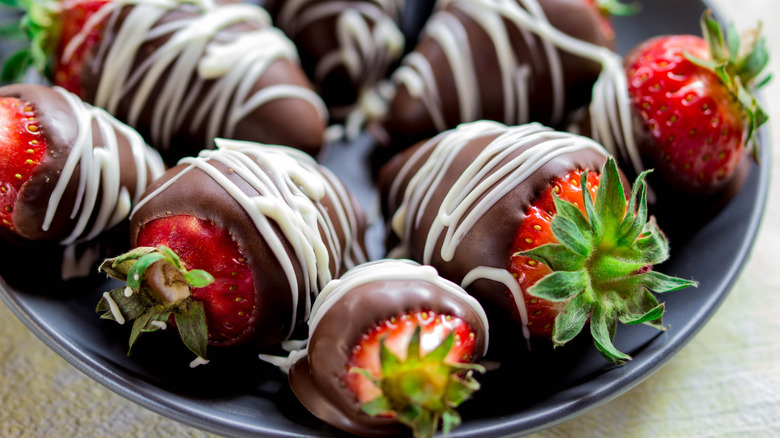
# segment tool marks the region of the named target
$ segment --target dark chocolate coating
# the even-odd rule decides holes
[[[239,121],[229,138],[295,147],[313,155],[323,147],[326,122],[313,105],[302,99],[286,97],[272,100],[260,106]],[[155,147],[160,150],[167,163],[174,164],[182,157],[194,155],[211,145],[211,138],[206,138],[206,121],[200,123],[195,130],[190,127],[191,120],[195,119],[196,106],[192,106],[186,113],[180,129],[173,133],[169,144],[163,144],[152,137],[151,130],[155,97],[162,94],[164,85],[172,73],[169,66],[161,77],[144,106],[139,119],[134,127]],[[91,47],[84,57],[84,67],[81,72],[80,82],[86,102],[94,102],[99,84],[106,68],[106,54],[99,51],[103,44],[110,47],[123,27],[130,11],[135,6],[129,5],[113,13],[108,20],[109,26],[102,30],[102,42]],[[286,84],[302,87],[313,91],[313,86],[297,62],[284,58],[276,58],[249,91],[251,95],[271,85]],[[131,70],[136,71],[153,53],[170,40],[171,33],[146,42],[138,49]],[[123,92],[123,97],[113,114],[122,121],[129,121],[130,105],[133,97],[138,91],[138,83]],[[179,6],[167,13],[155,24],[154,29],[176,20],[198,16],[191,8]],[[237,23],[219,31],[209,45],[219,45],[223,34],[230,32],[254,31],[259,28],[254,24],[246,21]],[[215,82],[212,78],[203,81],[193,101],[200,102],[207,98]],[[179,78],[188,83],[188,92],[195,92],[198,79],[196,72],[188,77]],[[229,137],[224,133],[226,121],[223,117],[217,137]],[[235,0],[217,0],[218,4],[239,3]]]
[[[296,314],[296,326],[303,322],[305,316],[303,307],[294,308],[288,280],[279,261],[252,221],[249,215],[233,196],[203,170],[196,168],[188,171],[156,196],[148,197],[154,190],[186,169],[189,165],[179,164],[171,169],[150,188],[146,195],[148,202],[139,205],[131,217],[130,242],[133,247],[138,246],[138,234],[144,225],[158,218],[180,215],[186,215],[212,222],[229,232],[250,265],[255,285],[255,305],[250,316],[252,329],[232,340],[219,345],[239,345],[262,346],[274,345],[286,339],[291,329],[291,315]],[[330,221],[339,225],[337,205],[355,213],[357,221],[351,235],[346,236],[336,224],[337,252],[331,252],[329,246],[330,273],[333,278],[337,277],[355,261],[362,263],[364,223],[362,212],[352,199],[333,199],[326,196],[319,201],[324,205]],[[303,279],[302,270],[307,268],[301,266],[290,243],[284,236],[277,223],[271,220],[272,225],[294,267],[297,283],[298,302],[303,303],[308,295],[314,297],[318,291],[310,289]],[[221,163],[211,160],[212,164],[248,196],[259,196],[257,190]],[[339,181],[324,169],[320,168],[323,179],[333,186],[341,185]],[[276,185],[280,183],[267,168],[258,163],[262,171],[274,178]],[[319,222],[319,230],[322,235],[328,232]],[[203,243],[199,242],[192,244],[199,248]]]
[[[382,13],[382,19],[391,21],[397,25],[400,17],[385,9],[383,2],[376,0],[314,0],[305,2],[289,20],[281,20],[286,16],[283,12],[291,2],[276,2],[269,10],[274,18],[274,23],[288,35],[298,47],[302,66],[330,109],[333,118],[343,118],[356,102],[362,91],[372,87],[381,79],[385,77],[392,64],[400,58],[400,49],[396,57],[392,56],[382,39],[376,35],[377,22],[372,14],[378,11]],[[355,12],[374,39],[359,41],[368,50],[365,57],[362,52],[356,60],[362,68],[353,78],[346,66],[346,61],[340,60],[323,77],[319,77],[316,70],[335,60],[325,59],[325,55],[331,56],[344,48],[339,34],[339,22],[350,9]],[[329,13],[312,18],[303,25],[304,16],[323,10],[329,3],[340,7]]]
[[[518,230],[526,216],[525,212],[538,196],[556,179],[575,169],[600,171],[607,158],[606,152],[601,153],[591,149],[585,149],[558,156],[545,164],[528,178],[519,182],[493,206],[485,212],[459,243],[451,261],[446,261],[441,258],[442,237],[436,242],[430,263],[438,270],[441,276],[461,285],[465,275],[477,267],[485,266],[508,270],[512,254],[517,250],[512,246]],[[429,230],[449,189],[476,157],[496,136],[491,136],[474,139],[459,153],[447,169],[438,187],[430,188],[431,197],[418,225],[412,228],[411,235],[399,236],[392,234],[387,238],[391,246],[400,240],[405,244],[410,258],[423,263],[423,252]],[[400,169],[425,142],[421,142],[399,154],[381,168],[378,183],[382,195],[384,212],[388,221],[400,206],[411,177],[418,171],[431,152],[423,154],[412,165],[412,170],[400,184],[398,192],[392,193],[390,189]],[[508,318],[520,323],[521,319],[512,296],[504,284],[496,281],[480,278],[465,289],[482,303],[491,319],[491,325],[497,327],[500,320]],[[544,142],[545,138],[539,138],[503,159],[504,163],[519,155],[523,151]],[[433,141],[437,142],[444,136],[457,135],[457,131],[448,131]]]
[[[305,407],[322,420],[345,431],[364,436],[383,436],[402,431],[406,428],[392,419],[372,417],[362,411],[354,395],[344,384],[343,379],[353,346],[358,344],[362,335],[382,321],[417,310],[429,310],[463,319],[476,335],[475,355],[471,362],[477,362],[485,348],[487,330],[477,313],[464,299],[442,291],[440,287],[428,280],[383,278],[359,285],[350,290],[323,315],[309,339],[308,355],[298,359],[290,370],[290,384],[295,394]]]
[[[80,163],[76,166],[49,229],[43,231],[42,226],[45,212],[50,203],[50,197],[69,157],[77,137],[79,124],[69,104],[60,93],[49,87],[31,84],[16,84],[0,88],[0,96],[18,98],[31,104],[35,111],[40,131],[45,139],[48,148],[41,161],[35,168],[29,180],[25,182],[19,192],[17,201],[14,207],[14,227],[18,236],[26,240],[39,241],[45,240],[56,241],[66,238],[72,231],[78,218],[71,218],[71,213],[75,204],[79,179]],[[138,170],[135,165],[129,140],[123,133],[115,129],[121,163],[120,185],[126,187],[132,196],[138,190],[136,177]],[[92,124],[93,147],[102,147],[106,141],[95,123]],[[148,166],[143,171],[147,173],[147,181],[151,182],[158,175]],[[101,201],[102,188],[98,194],[98,200],[89,223],[93,223]],[[153,152],[147,148],[147,153]]]
[[[476,119],[494,120],[510,124],[534,121],[556,127],[562,127],[566,120],[554,120],[552,115],[553,107],[553,87],[549,62],[540,38],[532,36],[534,46],[529,45],[522,35],[523,30],[508,20],[504,20],[518,65],[530,66],[528,103],[529,113],[526,120],[505,120],[504,99],[497,53],[492,39],[473,18],[454,6],[458,2],[453,2],[444,7],[445,11],[452,13],[466,30],[470,50],[475,59],[477,89],[482,111]],[[400,84],[390,104],[388,113],[382,123],[383,129],[388,133],[378,135],[381,141],[388,143],[394,149],[402,148],[439,133],[425,104],[420,98],[414,97],[404,85]],[[614,46],[613,34],[604,24],[603,19],[592,5],[583,0],[539,0],[539,4],[551,25],[566,34],[580,40],[610,48]],[[446,128],[454,128],[457,124],[475,120],[462,120],[459,111],[460,107],[457,90],[449,62],[444,52],[437,42],[429,36],[423,36],[414,51],[425,57],[430,62],[444,113]],[[592,86],[602,69],[598,63],[560,49],[556,49],[561,61],[565,99],[564,117],[585,104],[590,100]]]

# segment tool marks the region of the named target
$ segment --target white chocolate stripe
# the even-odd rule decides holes
[[[346,272],[341,278],[333,280],[323,289],[314,304],[309,321],[309,339],[312,336],[322,318],[333,305],[356,288],[362,285],[377,281],[394,280],[412,280],[431,283],[450,295],[466,302],[478,316],[485,329],[486,340],[482,354],[486,353],[489,344],[488,339],[488,319],[482,307],[477,300],[468,294],[459,286],[439,276],[435,268],[431,266],[424,266],[410,260],[391,260],[387,259],[368,262],[360,265]]]
[[[146,145],[139,134],[116,120],[103,110],[84,103],[79,98],[59,87],[54,87],[55,91],[65,98],[76,121],[77,127],[77,136],[49,199],[42,226],[44,231],[49,229],[59,208],[69,183],[74,176],[75,168],[79,169],[76,199],[69,218],[77,220],[69,236],[60,241],[62,245],[69,245],[78,242],[91,240],[107,229],[112,227],[128,216],[131,204],[138,199],[146,188],[147,172],[151,172],[153,179],[163,174],[164,166],[157,152]],[[120,184],[120,178],[122,163],[120,159],[117,132],[125,137],[131,149],[133,162],[125,165],[134,165],[138,174],[135,193],[131,196],[127,188]],[[93,136],[93,124],[98,127],[103,143],[96,145]],[[99,207],[91,228],[86,228],[97,206]],[[98,199],[98,194],[102,189],[102,198]]]
[[[218,184],[242,207],[281,266],[288,283],[293,310],[290,316],[290,336],[300,312],[308,316],[313,301],[319,290],[333,278],[330,269],[331,260],[335,265],[335,272],[339,274],[343,263],[348,268],[352,263],[365,261],[366,255],[353,248],[358,230],[357,217],[348,207],[350,200],[344,187],[334,178],[319,167],[311,156],[287,147],[263,145],[255,143],[216,139],[217,150],[203,150],[198,157],[183,158],[180,163],[188,166],[145,197],[136,205],[136,211],[152,199],[164,192],[181,177],[194,169],[200,169]],[[248,195],[217,168],[212,163],[222,163],[256,191],[257,195]],[[292,257],[301,265],[301,281],[306,289],[302,303],[299,299],[298,278]],[[288,255],[283,242],[274,229],[274,224],[280,228],[283,237],[292,248],[294,254]],[[321,200],[326,196],[332,199],[335,212],[331,212],[322,205]],[[337,226],[345,237],[344,247],[339,244]],[[333,213],[338,223],[333,223],[328,216]],[[344,261],[346,256],[355,261]]]
[[[401,183],[414,168],[418,168],[404,190],[403,200],[392,217],[392,228],[402,242],[390,252],[392,257],[406,257],[413,231],[421,225],[422,216],[429,207],[432,193],[442,191],[446,193],[440,205],[435,207],[436,215],[428,231],[424,245],[422,263],[432,264],[436,244],[441,240],[440,257],[445,262],[453,260],[460,242],[488,210],[547,163],[559,156],[589,149],[606,157],[608,153],[602,146],[589,138],[552,130],[536,123],[510,127],[490,120],[458,125],[455,129],[441,134],[420,147],[402,167],[391,186],[390,195],[391,203],[398,195]],[[505,284],[512,295],[523,325],[523,333],[527,338],[527,313],[521,291],[517,282],[505,267],[478,266],[466,275],[461,286],[465,287],[482,278]],[[451,187],[442,186],[445,173],[455,159],[473,140],[492,135],[498,135],[473,159]],[[428,157],[420,164],[420,158],[427,153]]]
[[[231,135],[239,122],[255,109],[269,101],[284,98],[300,99],[313,106],[324,121],[327,116],[324,104],[316,94],[304,87],[290,85],[277,89],[261,98],[249,91],[276,59],[286,59],[298,63],[296,48],[280,31],[272,27],[270,17],[262,8],[247,4],[216,4],[211,1],[121,0],[106,4],[92,17],[65,50],[63,58],[66,62],[93,28],[106,19],[114,24],[123,6],[133,6],[108,47],[105,39],[96,50],[104,62],[94,103],[112,113],[117,113],[120,104],[134,88],[127,122],[135,127],[153,98],[150,133],[152,140],[163,149],[169,146],[174,133],[185,129],[193,131],[202,125],[204,118],[208,117],[205,148],[214,137]],[[168,37],[167,41],[153,52],[133,71],[133,63],[142,45],[160,37]],[[175,8],[196,12],[197,15],[156,26],[157,22]],[[200,90],[202,80],[213,80],[211,94],[198,102],[191,96]],[[248,32],[233,32],[226,29],[237,23],[247,23],[257,28]],[[183,110],[195,110],[195,115],[189,126],[184,126]],[[166,73],[167,78],[160,88],[160,95],[153,95]],[[220,41],[214,40],[219,32]]]

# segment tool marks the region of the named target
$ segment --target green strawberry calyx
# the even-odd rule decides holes
[[[640,2],[624,3],[619,0],[595,0],[595,3],[603,16],[615,16],[620,17],[633,15],[639,12],[641,8]]]
[[[20,82],[30,68],[42,73],[49,73],[52,60],[50,55],[54,50],[59,31],[57,24],[58,4],[52,1],[30,0],[0,0],[0,6],[14,10],[22,11],[24,14],[19,21],[14,21],[0,26],[0,32],[6,38],[19,41],[27,41],[28,43],[5,59],[0,74],[0,79],[5,82]]]
[[[126,321],[134,321],[130,336],[128,356],[141,333],[157,331],[166,327],[165,323],[172,315],[183,342],[193,353],[205,360],[208,339],[205,312],[203,304],[192,299],[190,295],[191,288],[205,287],[214,282],[214,277],[200,269],[186,270],[179,257],[167,246],[158,247],[139,247],[119,256],[105,260],[98,269],[110,277],[125,282],[126,285],[104,293],[96,308],[102,319],[114,320],[122,324]]]
[[[646,171],[639,175],[634,183],[628,207],[615,160],[611,156],[602,169],[594,202],[588,190],[582,190],[585,214],[575,205],[554,196],[557,213],[552,218],[551,227],[554,237],[561,243],[547,244],[517,254],[535,259],[547,265],[553,272],[538,281],[527,290],[530,295],[563,304],[563,310],[556,318],[553,325],[552,339],[554,346],[562,346],[579,334],[588,322],[594,342],[601,355],[611,362],[621,364],[632,358],[612,345],[617,324],[646,324],[665,331],[662,321],[665,304],[658,302],[652,292],[661,293],[696,286],[697,282],[671,276],[652,270],[652,266],[665,261],[669,256],[668,242],[651,216],[648,220]],[[587,172],[581,174],[582,188],[587,185]]]
[[[731,23],[725,31],[713,15],[712,11],[706,10],[700,21],[703,37],[709,46],[711,59],[701,59],[686,52],[686,57],[696,64],[713,71],[742,108],[745,116],[747,132],[745,138],[746,144],[752,147],[754,159],[758,160],[758,148],[755,141],[755,131],[768,120],[768,116],[755,97],[754,92],[762,87],[771,80],[771,74],[764,74],[769,60],[769,55],[764,38],[761,34],[761,24],[743,37]]]
[[[381,377],[377,378],[368,370],[361,368],[351,368],[350,372],[360,373],[368,378],[382,390],[382,395],[362,405],[362,410],[369,415],[391,417],[411,428],[415,438],[428,438],[433,436],[441,423],[443,434],[447,434],[461,423],[461,418],[455,408],[468,399],[481,387],[473,375],[474,371],[484,373],[485,367],[474,363],[453,363],[444,360],[454,344],[454,336],[451,331],[438,347],[423,357],[420,353],[420,330],[418,326],[408,346],[406,359],[400,358],[387,348],[384,339],[380,340],[380,353]]]

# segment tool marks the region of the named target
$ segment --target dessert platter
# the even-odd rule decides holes
[[[384,51],[361,53],[365,64],[355,67],[355,58],[319,56],[317,50],[335,42],[312,31],[318,18],[333,13],[326,7],[306,11],[306,2],[195,1],[170,16],[143,2],[115,2],[60,30],[63,65],[0,88],[0,117],[21,117],[26,129],[18,137],[33,147],[43,141],[38,131],[48,131],[50,159],[38,155],[47,176],[14,175],[44,188],[29,190],[3,215],[3,250],[19,259],[0,270],[0,299],[50,348],[92,379],[140,406],[185,424],[223,436],[393,436],[411,433],[429,437],[422,427],[382,404],[372,418],[353,399],[372,404],[378,387],[359,350],[381,349],[382,370],[403,366],[385,340],[408,335],[408,356],[437,356],[462,397],[431,422],[452,437],[497,437],[529,434],[565,422],[625,393],[663,366],[699,332],[727,296],[747,260],[763,216],[769,177],[770,150],[764,129],[755,131],[756,157],[733,160],[734,178],[723,178],[697,193],[703,171],[691,185],[683,167],[648,177],[642,170],[645,149],[627,133],[637,120],[609,120],[624,111],[612,90],[626,84],[600,80],[599,71],[649,38],[670,34],[699,34],[708,5],[700,0],[640,0],[634,14],[611,17],[612,31],[572,29],[570,37],[548,25],[565,28],[574,16],[527,22],[538,0],[519,1],[526,9],[501,21],[455,0],[441,2],[450,14],[424,28],[433,2],[368,2],[365,28],[358,13],[344,15],[334,41],[364,51],[367,35],[387,44]],[[481,22],[500,28],[521,22],[548,44],[551,78],[536,78],[543,86],[517,89],[499,105],[488,102],[489,84],[469,82],[486,72],[460,64],[471,49],[449,45],[459,29],[495,43],[498,61],[474,56],[497,71],[514,61],[501,60],[501,41],[517,43],[522,31],[501,40],[496,33],[474,31]],[[586,272],[595,288],[642,290],[644,298],[627,297],[625,302],[582,301],[589,312],[570,336],[560,334],[558,317],[575,313],[569,303],[587,298],[568,294],[564,311],[543,279],[524,280],[541,263],[566,272]],[[206,61],[193,63],[187,45],[149,38],[160,55],[141,62],[115,48],[143,40],[144,25],[153,36],[179,30],[177,19],[192,24],[192,32],[212,30],[228,43],[207,49]],[[580,241],[564,239],[562,218],[593,231],[594,239],[631,240],[617,264],[576,254]],[[550,234],[567,244],[534,246],[511,233],[532,215],[514,205],[535,207],[549,196]],[[397,319],[434,319],[439,326],[401,335],[359,333],[367,326]],[[205,255],[218,254],[230,268],[184,269],[181,259],[193,264]],[[452,93],[427,86],[441,79],[443,58],[453,62]],[[439,329],[451,332],[441,343],[455,342],[457,353],[423,345]],[[694,187],[694,194],[659,207],[658,193],[681,193],[678,183]],[[564,126],[572,113],[570,128],[590,136],[552,130],[541,124]],[[570,54],[610,45],[614,48],[573,60]],[[105,143],[106,158],[93,159],[91,142]],[[590,95],[581,84],[605,107],[585,114]],[[192,84],[179,79],[196,70],[204,80]],[[195,4],[211,12],[209,21],[198,21]],[[663,233],[643,208],[649,199]],[[142,74],[110,64],[125,59]],[[382,79],[396,67],[395,89]],[[392,20],[378,19],[376,5],[382,5]],[[48,183],[60,175],[74,176],[55,187]],[[496,9],[517,7],[514,2],[493,2]],[[332,380],[349,365],[360,370]],[[598,277],[626,269],[618,280]],[[545,103],[525,107],[522,96]],[[124,100],[109,90],[132,90]],[[748,119],[750,124],[764,116],[757,109]],[[99,49],[81,51],[78,44],[94,44]],[[663,306],[648,291],[663,292]],[[504,158],[495,160],[485,152],[495,149]],[[533,123],[508,123],[528,115]],[[570,53],[552,56],[553,45]],[[235,93],[240,98],[220,99],[220,93]],[[265,55],[276,61],[252,64]],[[598,204],[589,204],[586,185]],[[515,64],[517,74],[534,75]],[[511,256],[511,268],[497,268]]]

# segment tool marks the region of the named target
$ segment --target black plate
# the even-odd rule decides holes
[[[664,321],[672,327],[663,334],[646,327],[620,327],[615,342],[618,348],[633,355],[635,359],[622,367],[609,366],[586,342],[576,342],[570,347],[509,363],[483,377],[483,389],[461,408],[465,423],[450,434],[452,438],[520,435],[537,431],[573,418],[628,391],[667,362],[703,327],[729,292],[749,255],[764,209],[769,177],[769,148],[763,148],[763,166],[753,165],[745,186],[727,207],[678,247],[662,271],[700,281],[700,287],[663,296],[668,308]],[[25,325],[67,361],[93,379],[139,405],[183,423],[222,435],[288,437],[341,435],[339,431],[326,426],[305,411],[290,392],[283,374],[258,360],[252,353],[235,352],[213,361],[207,366],[189,369],[187,365],[192,355],[165,336],[147,336],[131,357],[126,357],[127,328],[97,318],[93,310],[101,293],[114,285],[105,282],[97,285],[64,284],[68,296],[57,298],[35,291],[20,291],[0,280],[0,296]],[[666,33],[699,33],[698,20],[706,5],[697,0],[645,0],[640,15],[614,20],[619,38],[619,50],[623,52],[649,36]],[[352,144],[335,146],[325,161],[352,186],[358,198],[369,208],[377,206],[375,194],[366,183],[369,158],[365,138]],[[381,228],[370,231],[373,256],[380,255]],[[162,361],[154,354],[161,349],[167,353]],[[361,160],[366,166],[344,165]],[[532,375],[534,384],[520,375]]]

